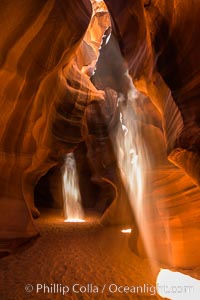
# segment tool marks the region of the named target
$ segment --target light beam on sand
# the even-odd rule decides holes
[[[199,300],[200,298],[200,280],[195,279],[187,275],[178,272],[174,272],[167,269],[161,269],[159,275],[158,273],[157,282],[157,291],[160,296],[168,299],[177,300],[189,300],[187,299],[195,300]]]
[[[67,154],[65,159],[65,163],[62,169],[63,177],[63,191],[64,207],[64,211],[65,221],[63,222],[84,222],[83,215],[84,217],[83,210],[81,204],[81,197],[79,188],[78,173],[77,175],[76,162],[73,153],[68,153],[70,154]]]
[[[126,229],[121,230],[122,233],[131,233],[132,231],[132,229],[130,228]]]
[[[81,223],[86,221],[83,219],[77,219],[73,218],[75,219],[67,218],[69,219],[65,219],[64,222],[75,223]]]

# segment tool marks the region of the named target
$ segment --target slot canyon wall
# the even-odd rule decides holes
[[[199,157],[200,137],[199,124],[200,108],[198,104],[200,81],[200,65],[199,22],[200,5],[197,1],[185,2],[178,0],[171,1],[163,0],[105,0],[111,17],[112,33],[108,43],[102,41],[100,57],[98,59],[98,49],[104,34],[107,38],[111,31],[106,10],[97,8],[96,15],[90,23],[92,8],[89,0],[61,1],[57,0],[39,1],[10,0],[0,2],[1,28],[0,48],[1,108],[0,205],[0,229],[1,251],[8,252],[24,239],[36,236],[40,233],[32,218],[40,214],[34,204],[34,190],[38,182],[50,169],[55,168],[57,175],[66,153],[75,151],[79,173],[81,189],[86,206],[96,207],[102,214],[102,223],[110,224],[135,222],[120,175],[109,132],[115,129],[119,115],[117,100],[119,94],[127,95],[131,84],[124,74],[128,70],[135,86],[148,97],[138,97],[136,119],[141,123],[141,133],[151,157],[151,164],[148,171],[151,189],[145,196],[146,209],[149,213],[147,221],[152,233],[147,241],[153,245],[154,256],[159,260],[170,265],[186,268],[196,267],[200,261],[198,250],[200,243],[199,233],[200,199],[199,183],[200,179],[200,161]],[[139,232],[138,240],[133,235],[130,242],[132,249],[140,255],[147,255]],[[84,39],[87,28],[93,24],[95,35]],[[98,191],[98,200],[93,204],[94,191],[96,187]]]
[[[39,213],[34,204],[34,189],[37,182],[48,170],[63,160],[63,155],[74,150],[83,139],[85,109],[89,102],[105,98],[102,92],[96,90],[89,80],[88,76],[84,76],[79,70],[74,57],[90,21],[92,9],[89,1],[56,1],[32,1],[28,2],[19,0],[16,4],[12,1],[1,2],[1,103],[1,203],[0,216],[1,239],[5,240],[3,244],[3,251],[7,251],[22,239],[35,236],[39,233],[33,221],[32,215],[36,217]],[[9,239],[16,239],[10,243]],[[76,18],[76,23],[72,22]]]
[[[153,207],[157,212],[152,212],[149,221],[149,226],[152,227],[152,232],[155,255],[164,261],[169,261],[176,266],[191,267],[199,264],[198,248],[199,244],[199,178],[200,167],[199,162],[199,114],[199,63],[199,49],[200,45],[198,39],[199,34],[198,17],[200,6],[197,2],[189,3],[178,1],[119,1],[115,3],[111,0],[105,0],[113,21],[113,30],[118,40],[121,51],[127,62],[130,74],[136,87],[148,96],[160,112],[165,139],[154,134],[148,143],[149,127],[146,133],[146,141],[150,146],[150,152],[165,148],[169,159],[177,168],[165,160],[156,161],[156,168],[152,168],[150,176],[152,187],[150,194],[146,195],[147,204],[150,198],[149,206]],[[152,140],[156,141],[159,139],[161,144],[154,148],[152,146]],[[166,246],[169,251],[169,258],[162,257],[162,253],[166,253]],[[138,246],[140,252],[142,247]]]

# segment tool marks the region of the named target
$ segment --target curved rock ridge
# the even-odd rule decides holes
[[[83,38],[90,21],[92,10],[90,2],[85,0],[69,1],[29,1],[29,5],[25,1],[21,0],[15,5],[13,1],[8,1],[0,4],[2,28],[1,41],[1,68],[0,72],[1,84],[1,135],[1,180],[0,239],[24,238],[34,236],[39,232],[32,220],[31,213],[37,217],[38,212],[34,205],[33,195],[35,185],[41,176],[62,159],[64,154],[73,150],[83,139],[86,107],[90,101],[104,100],[104,92],[96,90],[87,76],[83,74],[77,65],[75,57],[76,52]],[[9,245],[5,246],[3,250],[9,249]],[[73,19],[77,20],[75,25]]]

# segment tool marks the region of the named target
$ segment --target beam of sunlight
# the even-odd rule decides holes
[[[128,195],[130,203],[136,219],[141,237],[146,250],[149,255],[153,255],[153,246],[149,243],[150,231],[147,222],[147,217],[145,209],[144,197],[148,189],[147,178],[147,171],[149,167],[149,156],[147,152],[145,142],[142,137],[141,130],[141,122],[137,118],[137,103],[141,96],[134,86],[128,72],[126,75],[130,82],[129,92],[127,97],[121,94],[118,100],[118,105],[120,113],[119,124],[117,132],[112,139],[117,157],[122,179]]]
[[[65,159],[65,163],[62,169],[63,173],[63,192],[64,206],[64,210],[65,222],[83,222],[83,215],[84,217],[83,210],[81,204],[81,198],[79,188],[78,173],[77,175],[76,162],[73,153],[68,153],[70,154],[67,154]]]
[[[174,272],[167,269],[161,269],[159,275],[158,273],[157,282],[157,291],[160,296],[163,297],[174,300],[189,300],[187,299],[195,300],[199,300],[200,298],[200,280],[195,279],[187,275],[178,272]]]
[[[130,228],[126,229],[121,230],[122,233],[131,233],[132,231],[132,229]]]
[[[141,215],[142,204],[144,189],[144,176],[143,171],[145,162],[145,158],[142,152],[144,145],[141,139],[140,134],[140,128],[138,122],[134,120],[135,111],[134,110],[134,102],[139,96],[139,94],[131,83],[131,89],[128,96],[128,99],[124,99],[123,95],[119,98],[118,103],[120,110],[120,118],[121,128],[119,128],[116,140],[117,144],[117,155],[122,176],[124,182],[128,192],[131,205],[134,210],[138,216],[138,219]]]

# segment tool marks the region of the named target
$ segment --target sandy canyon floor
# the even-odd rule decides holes
[[[21,300],[26,299],[35,300],[39,299],[44,300],[53,300],[70,299],[77,300],[96,299],[100,300],[107,299],[131,299],[135,300],[160,299],[158,295],[154,294],[155,288],[156,277],[159,271],[158,267],[151,268],[152,262],[146,259],[138,258],[130,249],[128,245],[129,234],[121,232],[122,227],[105,227],[101,226],[97,217],[88,217],[86,223],[64,223],[62,213],[57,210],[50,210],[42,213],[40,218],[36,221],[40,229],[41,235],[33,244],[18,250],[15,254],[5,257],[0,260],[0,300]],[[144,288],[139,288],[137,293],[137,285]]]

